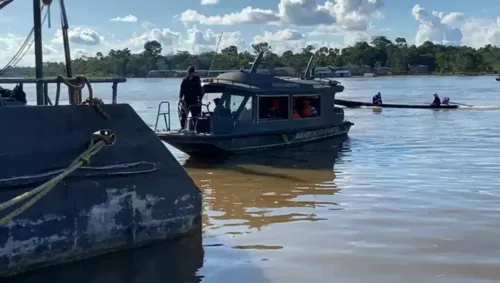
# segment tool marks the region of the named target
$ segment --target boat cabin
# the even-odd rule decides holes
[[[335,93],[343,91],[344,87],[337,81],[325,80],[313,80],[297,78],[280,78],[263,74],[237,71],[219,75],[217,78],[204,80],[203,85],[204,96],[203,101],[209,101],[203,107],[201,116],[191,117],[186,124],[189,132],[197,134],[207,134],[211,135],[252,133],[290,128],[311,128],[328,124],[343,123],[343,109],[334,107]],[[214,99],[218,99],[219,104],[215,106]]]

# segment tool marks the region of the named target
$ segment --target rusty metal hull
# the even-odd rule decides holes
[[[128,104],[104,105],[103,110],[111,116],[106,120],[89,106],[25,107],[0,107],[0,128],[5,133],[0,140],[0,204],[31,189],[53,177],[52,173],[69,165],[88,145],[90,134],[101,129],[112,129],[117,135],[116,144],[105,148],[93,158],[91,167],[79,170],[58,185],[37,203],[5,225],[0,226],[0,276],[7,276],[50,265],[83,259],[112,251],[135,247],[157,240],[178,237],[201,230],[201,192],[169,151]],[[0,219],[17,207],[22,203],[11,209],[0,213]]]

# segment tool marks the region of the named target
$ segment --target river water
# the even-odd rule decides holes
[[[424,76],[391,78],[350,78],[340,80],[346,88],[337,98],[369,101],[374,93],[381,91],[385,103],[431,103],[434,91],[456,102],[477,105],[471,108],[455,110],[386,109],[380,112],[367,109],[346,110],[346,118],[355,123],[347,140],[335,140],[307,146],[297,150],[287,150],[272,153],[270,157],[244,157],[222,164],[202,164],[169,147],[204,192],[203,249],[198,237],[117,254],[38,273],[36,282],[148,282],[218,282],[267,283],[338,282],[342,283],[389,282],[417,283],[426,282],[498,282],[500,278],[500,151],[500,84],[491,77],[443,77]],[[167,100],[176,103],[179,83],[177,79],[132,79],[119,87],[119,101],[131,103],[148,125],[155,123],[158,101]],[[111,97],[111,86],[94,86],[97,96],[107,99]],[[177,116],[172,106],[173,129],[178,126]]]

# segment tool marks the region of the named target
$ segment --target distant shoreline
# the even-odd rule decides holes
[[[412,74],[390,75],[368,76],[357,76],[335,77],[322,77],[322,79],[329,79],[333,80],[338,79],[348,79],[353,78],[351,79],[368,78],[381,78],[412,77],[434,77],[438,76],[445,77],[475,77],[482,76],[499,77],[499,74],[493,74],[495,73],[487,74],[445,74],[436,73],[432,74]],[[153,77],[150,76],[146,77],[124,77],[127,79],[181,79],[184,77],[168,76],[163,76]],[[6,76],[0,76],[0,82],[2,78],[15,79],[35,79],[31,76],[26,77]],[[99,77],[87,76],[90,78],[114,78],[112,77]],[[56,78],[53,76],[48,76],[44,78]],[[276,76],[279,77],[290,77],[288,76]],[[202,78],[208,78],[203,76],[202,76]],[[214,77],[207,77],[210,78],[216,78]]]

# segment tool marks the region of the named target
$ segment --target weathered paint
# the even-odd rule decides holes
[[[100,129],[112,129],[118,136],[117,143],[97,154],[92,162],[94,166],[114,165],[144,161],[154,164],[156,169],[134,175],[132,169],[123,175],[106,176],[104,171],[98,175],[70,177],[56,187],[32,207],[5,226],[0,226],[0,276],[10,275],[36,268],[85,258],[116,250],[138,246],[155,240],[178,237],[201,229],[201,193],[180,165],[149,128],[129,105],[109,105],[104,108],[112,118],[104,121],[92,108],[75,106],[45,107],[23,107],[16,111],[10,108],[0,109],[0,121],[7,121],[14,115],[27,118],[25,123],[9,125],[5,122],[0,122],[0,126],[12,133],[0,140],[0,168],[7,168],[0,172],[0,180],[18,176],[38,174],[66,166],[80,153],[84,150],[91,133]],[[25,179],[20,187],[0,187],[0,203],[31,189],[34,185],[28,186]],[[53,142],[48,138],[36,136],[29,138],[31,128],[38,127],[29,122],[37,119],[38,123],[53,126],[45,128],[47,137],[60,136]],[[24,125],[25,136],[15,134]],[[17,144],[16,149],[8,147]],[[11,211],[7,211],[0,214],[2,216]],[[108,173],[115,173],[111,168]]]
[[[160,241],[144,246],[139,249],[134,249],[111,253],[92,259],[80,261],[75,263],[54,268],[43,269],[38,271],[0,279],[1,283],[45,283],[54,282],[89,283],[101,283],[106,282],[113,283],[130,282],[132,277],[134,282],[199,282],[197,270],[202,267],[204,254],[201,233],[192,233],[194,234],[172,241]]]

